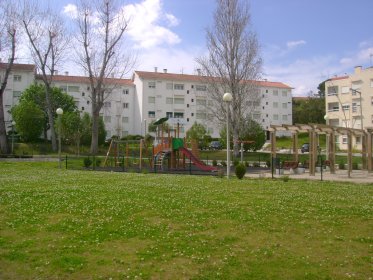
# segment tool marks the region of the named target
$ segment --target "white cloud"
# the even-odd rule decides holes
[[[179,19],[177,19],[174,15],[166,13],[165,16],[168,22],[168,24],[170,27],[179,25],[179,21],[180,23]]]
[[[63,14],[64,14],[71,18],[76,19],[78,16],[78,10],[76,5],[72,4],[66,4],[68,5],[64,6],[63,10]]]
[[[161,22],[167,22],[169,26],[174,26],[178,24],[179,20],[174,15],[163,12],[161,0],[145,0],[138,4],[130,4],[123,7],[123,11],[130,19],[130,23],[128,31],[128,34],[135,43],[137,48],[149,48],[163,44],[170,45],[174,45],[180,43],[181,41],[180,37],[169,29],[161,25]]]
[[[305,43],[307,42],[303,40],[300,40],[296,41],[290,41],[286,43],[286,44],[288,48],[289,49],[293,49],[299,46],[307,44]]]

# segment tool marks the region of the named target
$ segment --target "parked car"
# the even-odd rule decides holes
[[[309,143],[304,143],[301,148],[301,151],[302,153],[309,152]]]
[[[222,148],[222,146],[220,142],[218,141],[212,141],[209,146],[209,149],[212,150],[221,150]]]

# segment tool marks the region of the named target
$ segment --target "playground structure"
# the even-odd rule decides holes
[[[161,118],[154,123],[157,127],[156,135],[150,156],[150,148],[143,139],[139,140],[124,140],[112,139],[103,165],[104,167],[111,166],[127,168],[134,168],[136,167],[141,170],[145,168],[151,169],[155,172],[190,170],[194,168],[200,171],[206,171],[210,172],[217,171],[217,167],[207,165],[199,159],[198,154],[199,151],[197,142],[193,141],[191,142],[192,150],[188,149],[185,139],[179,138],[180,128],[180,124],[177,122],[177,127],[174,131],[174,136],[171,135],[171,131],[169,128],[165,137],[165,130],[162,125],[169,119],[167,118]]]
[[[185,170],[187,166],[186,158],[189,160],[189,168],[193,166],[202,171],[208,171],[212,172],[218,170],[218,168],[211,166],[207,165],[202,161],[198,157],[198,147],[197,143],[192,141],[192,152],[187,147],[185,139],[179,137],[180,129],[180,125],[181,124],[177,123],[177,127],[174,131],[174,137],[171,136],[171,130],[167,130],[167,137],[164,136],[165,132],[163,128],[162,124],[168,120],[168,118],[161,118],[154,123],[157,127],[157,135],[156,140],[153,146],[153,168],[155,172],[159,171],[163,171],[167,169],[172,171],[175,170]]]

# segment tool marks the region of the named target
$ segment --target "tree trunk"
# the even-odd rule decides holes
[[[98,131],[99,115],[99,111],[92,108],[92,129],[91,148],[91,154],[93,155],[97,154],[98,150]]]
[[[50,97],[50,86],[48,85],[46,85],[46,98],[47,110],[48,120],[50,127],[51,137],[52,149],[53,151],[57,151],[57,144],[55,131],[54,126],[54,114]]]
[[[6,128],[4,119],[4,115],[3,98],[3,94],[0,94],[0,151],[5,154],[9,152],[9,149],[7,141],[6,132]]]

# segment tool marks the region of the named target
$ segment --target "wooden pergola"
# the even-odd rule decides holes
[[[352,170],[352,136],[361,136],[362,148],[361,152],[362,160],[362,169],[371,172],[373,171],[372,146],[373,142],[373,128],[368,128],[364,130],[358,129],[338,127],[320,124],[296,124],[294,125],[271,125],[268,131],[270,132],[271,150],[272,159],[276,157],[276,131],[290,131],[292,134],[292,142],[293,160],[298,162],[298,134],[301,132],[307,132],[309,135],[309,142],[310,146],[309,153],[309,176],[315,176],[318,148],[319,145],[318,140],[318,135],[323,134],[327,135],[326,149],[327,153],[327,157],[330,163],[330,172],[335,174],[335,156],[336,152],[335,135],[347,135],[348,139],[348,149],[347,153],[348,159],[348,176],[350,177]]]

